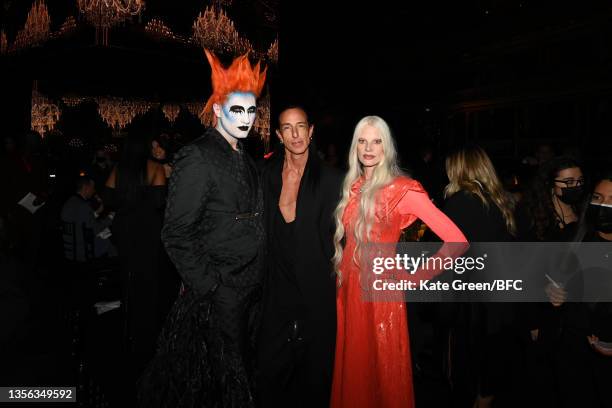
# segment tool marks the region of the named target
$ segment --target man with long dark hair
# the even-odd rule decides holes
[[[299,107],[288,107],[279,115],[279,128],[276,132],[283,149],[264,169],[263,179],[267,241],[265,303],[258,355],[260,374],[260,403],[262,407],[289,406],[326,407],[330,398],[336,325],[335,304],[335,282],[331,260],[333,253],[333,212],[339,199],[342,178],[339,172],[322,164],[311,143],[314,127],[309,122],[305,110]]]

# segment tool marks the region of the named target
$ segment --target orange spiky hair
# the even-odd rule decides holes
[[[212,125],[216,126],[216,117],[212,113],[214,103],[222,104],[230,93],[234,92],[242,92],[253,93],[257,99],[263,88],[266,77],[267,67],[261,70],[259,61],[253,69],[246,54],[235,58],[229,68],[225,69],[217,57],[212,53],[205,49],[205,53],[211,67],[212,88],[213,92],[204,108],[203,113],[205,117],[212,117]]]

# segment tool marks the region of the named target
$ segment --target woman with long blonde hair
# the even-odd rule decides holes
[[[448,360],[453,368],[449,374],[453,385],[453,400],[465,405],[480,408],[490,407],[495,397],[510,394],[514,364],[518,359],[518,345],[514,340],[516,309],[513,303],[502,303],[496,304],[459,302],[449,306],[446,312],[453,315],[443,320],[453,322],[448,329]],[[504,190],[494,166],[485,150],[477,146],[466,146],[451,152],[446,159],[446,171],[449,181],[444,191],[445,201],[443,211],[461,230],[470,242],[505,242],[514,240],[516,225],[514,217],[514,202],[509,193]],[[501,347],[505,353],[497,352]]]
[[[355,129],[349,153],[349,169],[344,181],[341,199],[335,212],[336,223],[334,264],[338,280],[337,303],[337,336],[331,408],[348,407],[414,407],[414,401],[407,320],[404,299],[384,302],[367,302],[362,299],[362,283],[360,279],[360,259],[366,244],[397,243],[401,230],[409,226],[417,219],[422,219],[444,242],[467,242],[462,233],[430,200],[420,183],[402,174],[397,163],[397,156],[393,138],[386,122],[378,116],[367,116],[360,120]]]

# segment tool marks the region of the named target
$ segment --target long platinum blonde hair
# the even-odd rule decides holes
[[[358,264],[358,253],[364,243],[368,241],[374,219],[374,211],[377,192],[392,181],[398,176],[402,174],[397,162],[397,153],[394,140],[387,124],[383,119],[377,116],[366,116],[359,121],[355,128],[349,152],[348,159],[349,168],[343,182],[341,198],[334,214],[336,227],[334,238],[335,253],[332,259],[335,271],[338,277],[338,283],[341,283],[342,276],[340,265],[343,255],[343,247],[342,242],[345,237],[345,230],[342,218],[350,197],[351,187],[357,180],[365,174],[363,167],[359,160],[357,151],[358,141],[366,127],[372,127],[376,130],[382,141],[383,151],[383,158],[376,166],[370,179],[364,182],[362,186],[357,219],[355,224],[354,233],[356,247],[352,257],[354,263]]]

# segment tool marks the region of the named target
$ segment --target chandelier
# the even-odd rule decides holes
[[[31,122],[31,129],[39,133],[43,138],[46,133],[54,129],[56,124],[60,117],[60,110],[56,104],[54,104],[34,89],[32,93]]]
[[[221,8],[206,7],[204,12],[199,14],[193,25],[193,37],[194,41],[204,48],[211,50],[217,53],[224,53],[236,55],[241,55],[253,51],[253,47],[247,39],[240,36],[234,25],[234,23]]]
[[[147,102],[131,100],[125,100],[120,98],[108,97],[104,97],[97,100],[98,106],[98,113],[106,124],[112,128],[114,137],[115,136],[119,135],[122,129],[129,125],[137,115],[142,115],[148,111],[152,105]]]
[[[180,113],[180,106],[175,104],[167,104],[162,107],[162,111],[164,114],[166,118],[170,123],[172,126]]]
[[[194,116],[197,118],[199,118],[202,111],[203,111],[205,104],[204,102],[191,102],[184,104],[185,108]]]
[[[6,34],[3,29],[0,33],[0,55],[1,53],[3,55],[7,53],[8,49],[8,42]]]
[[[81,149],[85,146],[85,143],[79,138],[72,138],[67,144],[69,145],[68,146],[76,150]]]
[[[271,118],[270,99],[270,95],[267,91],[265,97],[261,98],[258,104],[257,109],[257,116],[254,125],[255,130],[259,135],[264,144],[264,149],[267,154],[269,149],[270,133],[270,122]]]
[[[62,24],[59,29],[56,33],[54,33],[57,37],[70,34],[76,30],[76,21],[75,17],[71,16],[70,16],[66,18],[66,20]]]
[[[145,31],[149,34],[155,37],[163,39],[173,40],[177,39],[177,37],[171,29],[162,21],[158,19],[151,19],[145,27]]]
[[[15,40],[12,46],[12,50],[17,50],[42,44],[44,42],[49,38],[50,32],[50,18],[47,7],[43,0],[36,0],[30,10],[28,14],[24,28],[17,33]]]
[[[72,108],[76,107],[82,103],[86,100],[86,98],[77,96],[70,95],[66,95],[66,96],[61,97],[63,103],[67,106]]]
[[[111,27],[118,25],[124,22],[135,15],[139,15],[144,8],[144,0],[78,0],[78,7],[80,11],[85,17],[86,20],[96,28],[96,43],[108,46],[108,32]]]
[[[268,60],[275,64],[279,63],[278,62],[278,51],[279,43],[277,38],[270,46],[266,54]]]

